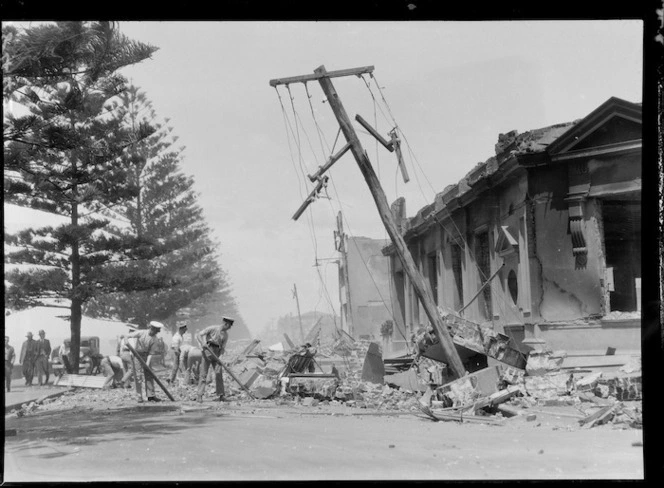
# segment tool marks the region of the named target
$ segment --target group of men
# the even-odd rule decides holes
[[[50,341],[45,338],[45,330],[38,331],[39,339],[35,340],[31,331],[26,334],[26,340],[22,345],[19,362],[22,366],[22,372],[26,386],[32,386],[35,375],[37,376],[39,386],[47,385],[49,378],[49,359],[51,352],[51,348]],[[9,343],[9,337],[5,335],[5,387],[7,392],[11,392],[11,384],[13,368],[16,358],[15,350]]]
[[[160,353],[158,335],[165,325],[156,321],[151,321],[147,329],[133,330],[125,336],[121,336],[117,348],[116,355],[106,355],[101,359],[100,368],[106,379],[103,388],[118,387],[130,388],[135,385],[138,403],[162,401],[155,395],[154,380],[150,367],[154,357]],[[228,338],[228,331],[234,323],[234,319],[222,316],[222,324],[209,326],[196,335],[200,348],[184,343],[184,335],[187,330],[187,325],[181,325],[172,340],[171,346],[174,356],[173,366],[167,383],[172,384],[176,379],[178,370],[183,369],[185,384],[190,384],[191,374],[198,380],[197,401],[202,403],[210,367],[214,371],[216,395],[221,402],[225,400],[223,377],[223,368],[219,357],[224,354]],[[23,374],[27,385],[31,385],[36,370],[40,386],[44,374],[46,384],[49,378],[48,367],[51,350],[50,342],[45,337],[45,331],[39,330],[40,340],[33,340],[32,333],[29,332],[21,350],[20,362],[23,366]],[[11,376],[15,358],[14,348],[9,345],[9,337],[5,335],[5,380],[7,392],[11,390]],[[142,361],[135,357],[132,348]],[[145,397],[143,393],[143,384],[145,384]]]
[[[223,369],[219,357],[224,353],[228,338],[228,331],[234,323],[234,319],[223,316],[221,325],[209,326],[198,333],[197,338],[200,348],[184,342],[184,336],[187,331],[187,324],[180,325],[171,342],[171,349],[173,353],[173,364],[167,383],[174,384],[179,370],[184,371],[184,384],[190,384],[191,376],[198,380],[197,401],[202,402],[209,370],[212,365],[215,378],[215,394],[221,402],[225,400],[223,377]],[[154,357],[157,353],[157,335],[164,326],[159,322],[151,321],[147,330],[136,330],[125,336],[121,336],[116,356],[105,356],[101,362],[101,369],[106,378],[105,387],[119,386],[130,388],[133,377],[136,389],[138,402],[157,402],[162,401],[155,395],[154,379],[151,373],[144,367],[143,363],[150,367]],[[143,361],[133,357],[132,348]],[[143,384],[145,384],[145,398],[143,394]]]

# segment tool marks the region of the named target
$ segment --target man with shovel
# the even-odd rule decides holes
[[[150,321],[148,329],[138,330],[128,335],[127,338],[136,338],[136,351],[149,367],[153,356],[157,351],[157,335],[165,325],[155,321]],[[152,402],[157,402],[162,401],[155,395],[154,380],[151,374],[141,365],[137,365],[134,371],[138,398],[139,403],[143,402],[141,379],[145,379],[147,397],[147,401]]]
[[[234,323],[234,319],[227,317],[222,317],[222,325],[215,325],[207,327],[198,333],[197,338],[203,351],[201,367],[199,377],[199,383],[197,395],[197,402],[201,402],[206,386],[209,367],[213,364],[215,375],[215,389],[220,401],[224,401],[225,397],[223,379],[223,371],[222,367],[204,346],[207,346],[218,359],[224,353],[226,344],[228,340],[228,331]]]

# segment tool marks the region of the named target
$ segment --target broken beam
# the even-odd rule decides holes
[[[269,81],[270,86],[276,87],[278,85],[318,80],[323,77],[333,78],[334,77],[342,77],[352,75],[359,75],[373,72],[375,66],[367,66],[363,67],[325,72],[324,74],[318,73],[277,79],[273,79]]]
[[[387,149],[391,152],[395,151],[394,150],[393,144],[384,139],[369,123],[358,114],[357,113],[355,119],[375,138]]]
[[[315,187],[295,213],[292,218],[292,219],[297,221],[302,214],[306,209],[308,205],[312,203],[315,195],[319,192],[326,183],[329,177],[325,176],[319,182],[317,186]]]
[[[410,179],[405,164],[401,150],[400,144],[400,140],[396,133],[396,128],[390,132],[391,140],[391,144],[394,148],[397,155],[398,165],[401,171],[404,183],[408,183]]]

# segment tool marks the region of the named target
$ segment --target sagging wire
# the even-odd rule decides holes
[[[406,136],[398,125],[393,115],[389,105],[375,76],[371,72],[370,76],[373,80],[380,94],[382,100],[395,126],[406,143],[410,157],[414,160],[418,168],[434,194],[434,200],[436,194],[435,189],[426,175],[412,149]],[[435,215],[435,220],[448,235],[451,235],[456,243],[459,237],[468,251],[469,255],[474,262],[480,277],[480,281],[486,281],[488,278],[478,266],[475,253],[464,237],[448,209],[444,208],[457,233],[450,233]],[[508,306],[507,297],[500,293],[496,293],[492,292],[490,295],[500,297],[497,301],[500,312],[504,314]],[[423,197],[426,201],[426,196],[423,189],[416,172],[414,172],[418,186]],[[372,91],[370,85],[364,82],[371,93]],[[494,283],[491,283],[488,286],[492,291]],[[513,335],[507,331],[511,339],[514,339]],[[489,319],[493,322],[493,316]]]

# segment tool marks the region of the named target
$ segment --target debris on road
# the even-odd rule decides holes
[[[354,340],[346,334],[339,334],[332,343],[290,347],[287,351],[279,347],[262,350],[260,340],[227,345],[227,365],[239,381],[226,383],[226,398],[235,405],[297,405],[315,410],[337,406],[355,409],[365,409],[367,414],[410,413],[436,421],[477,422],[500,425],[524,419],[531,425],[542,425],[536,419],[572,419],[577,428],[591,428],[609,424],[621,428],[642,428],[640,360],[635,359],[616,372],[562,369],[560,359],[565,356],[564,351],[532,351],[521,363],[522,367],[500,362],[453,379],[446,363],[419,353],[395,352],[384,358],[379,344],[366,340]],[[56,399],[24,406],[12,413],[17,416],[29,416],[38,411],[69,408],[76,409],[99,409],[137,408],[132,390],[121,388],[103,390],[81,386]],[[196,396],[197,385],[178,379],[169,386],[181,413],[190,412]],[[462,334],[468,344],[481,336],[479,331],[471,337],[468,323],[455,320],[447,324],[457,324],[457,334]],[[482,339],[494,356],[500,356],[500,352],[482,331]],[[214,398],[214,383],[209,382],[205,398]],[[154,372],[164,381],[170,371],[165,368]],[[102,377],[84,375],[88,382],[103,381]],[[221,402],[205,408],[213,410],[225,407]]]

